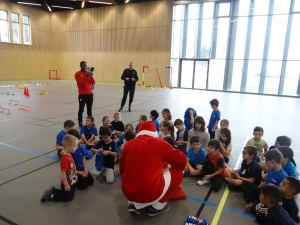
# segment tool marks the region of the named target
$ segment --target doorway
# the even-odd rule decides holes
[[[209,63],[209,59],[180,59],[180,66],[179,83],[179,87],[183,88],[198,89],[207,89],[208,83]]]

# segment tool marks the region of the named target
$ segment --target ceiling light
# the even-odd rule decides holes
[[[25,4],[32,5],[41,6],[41,4],[32,3],[20,2],[16,2],[20,4]]]
[[[52,7],[57,8],[62,8],[69,9],[73,9],[75,8],[69,7],[60,6],[52,5]]]
[[[84,8],[85,2],[86,1],[82,1],[81,8]]]
[[[130,2],[128,1],[130,0],[126,0],[125,4],[126,3]]]
[[[46,4],[46,5],[50,12],[52,12],[52,11],[48,4]]]
[[[103,4],[107,4],[111,5],[112,3],[107,2],[103,2],[93,1],[89,1],[89,3],[94,3]]]

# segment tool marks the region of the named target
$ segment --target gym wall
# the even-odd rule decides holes
[[[0,59],[2,72],[0,76],[0,80],[21,80],[43,78],[47,78],[48,69],[53,66],[52,61],[53,55],[51,52],[51,14],[43,11],[11,3],[7,1],[0,0],[0,8],[9,11],[30,16],[31,24],[32,45],[16,44],[0,42]]]
[[[133,62],[140,78],[142,77],[142,66],[146,65],[153,66],[168,66],[170,63],[170,58],[172,23],[172,1],[169,0],[165,1],[161,1],[101,7],[97,8],[50,13],[4,2],[13,11],[19,12],[25,10],[27,14],[31,16],[32,28],[32,46],[28,46],[9,44],[0,44],[2,53],[3,50],[10,52],[10,55],[16,55],[19,64],[22,64],[22,68],[28,79],[33,77],[43,79],[48,78],[48,69],[57,69],[60,78],[70,80],[74,79],[74,73],[80,69],[79,62],[83,60],[87,61],[88,65],[95,67],[95,77],[98,82],[121,83],[120,77],[124,69],[128,67],[128,62]],[[158,85],[159,83],[154,67],[146,76],[146,85]],[[168,85],[169,77],[162,68],[160,71],[163,85]],[[11,71],[15,64],[13,61],[10,65],[6,65],[7,71]],[[13,79],[18,79],[15,69]],[[0,1],[0,8],[3,8],[3,1]],[[12,79],[12,76],[8,75],[7,78]],[[26,74],[31,70],[31,74]]]

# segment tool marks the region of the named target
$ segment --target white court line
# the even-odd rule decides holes
[[[262,100],[255,116],[249,130],[248,134],[244,143],[244,145],[246,144],[250,137],[250,135],[253,135],[253,129],[255,125],[254,125],[256,121],[262,106],[263,102],[263,100]],[[241,152],[235,165],[234,170],[238,169],[240,164],[241,164],[242,158],[242,152]]]

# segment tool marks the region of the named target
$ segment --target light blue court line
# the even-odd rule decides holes
[[[41,164],[41,162],[37,162],[32,165],[35,166]]]
[[[205,205],[209,205],[213,207],[214,207],[218,206],[214,203],[206,201],[196,198],[189,196],[187,196],[187,199],[202,203],[207,204]]]
[[[225,207],[225,210],[231,212],[241,215],[246,216],[251,218],[255,218],[255,216],[253,214],[244,212],[242,211],[237,210],[227,207]]]
[[[50,156],[42,154],[41,153],[30,150],[29,150],[15,146],[11,145],[1,142],[0,141],[0,145],[6,146],[20,151],[28,153],[42,157],[50,159],[55,161],[59,161],[56,156]]]
[[[11,173],[14,174],[18,173],[22,171],[22,169],[18,169],[20,170],[16,170]]]
[[[7,143],[22,139],[35,136],[42,134],[49,133],[55,130],[57,130],[57,128],[55,128],[45,131],[33,134],[26,136],[21,137],[14,139],[3,142],[3,143]]]

